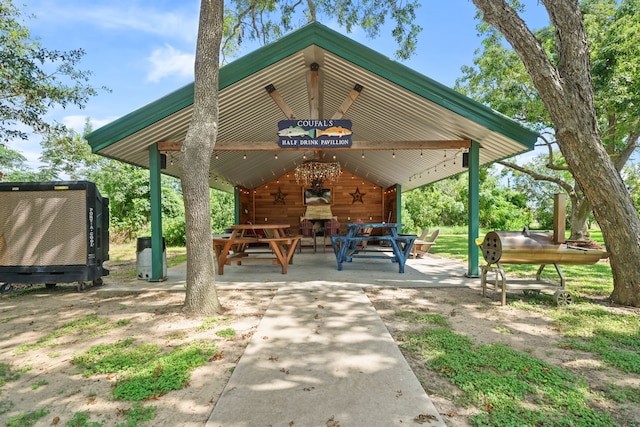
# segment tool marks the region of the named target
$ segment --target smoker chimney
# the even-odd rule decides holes
[[[558,193],[554,195],[554,219],[553,240],[555,244],[560,244],[565,242],[565,238],[566,208],[566,194],[562,193]]]

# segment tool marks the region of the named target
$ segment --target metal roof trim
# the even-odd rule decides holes
[[[194,83],[191,83],[173,92],[115,120],[88,134],[86,138],[94,153],[104,149],[117,142],[185,108],[189,107],[193,104],[194,88]]]
[[[513,139],[529,149],[533,149],[539,134],[488,107],[449,88],[407,67],[380,54],[317,22],[313,22],[220,68],[219,91],[309,46],[315,45],[332,53],[417,95],[491,130]],[[194,83],[191,83],[98,129],[86,136],[93,152],[97,152],[193,104]]]

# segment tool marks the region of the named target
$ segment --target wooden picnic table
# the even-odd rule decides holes
[[[269,261],[276,265],[281,265],[283,275],[287,273],[287,265],[293,263],[293,255],[302,235],[288,235],[289,224],[243,224],[230,226],[231,232],[229,236],[213,238],[213,243],[219,275],[224,275],[224,266],[235,262],[240,266],[242,262],[261,261]],[[265,244],[268,248],[264,249]]]
[[[403,225],[398,223],[348,223],[346,235],[331,236],[332,245],[337,261],[339,271],[341,271],[344,262],[351,262],[353,258],[380,258],[389,259],[393,262],[397,262],[399,267],[399,273],[404,273],[404,268],[405,264],[417,235],[411,234],[399,234],[398,231]],[[389,242],[393,256],[379,255],[380,251],[371,251],[360,254],[357,250],[357,245],[362,242]],[[375,235],[372,233],[361,233],[361,229],[380,229],[388,231],[381,235]]]

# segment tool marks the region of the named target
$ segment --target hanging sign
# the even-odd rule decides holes
[[[352,143],[351,137],[352,133],[351,128],[352,124],[350,120],[336,120],[330,119],[322,120],[303,119],[299,120],[283,120],[278,122],[278,134],[279,138],[278,143],[281,148],[293,148],[297,147],[306,148],[314,148],[351,147]]]

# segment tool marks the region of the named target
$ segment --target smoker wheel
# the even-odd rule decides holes
[[[571,294],[568,291],[564,290],[557,290],[554,294],[553,296],[553,300],[556,305],[561,306],[565,305],[569,305],[573,303],[573,299]]]

